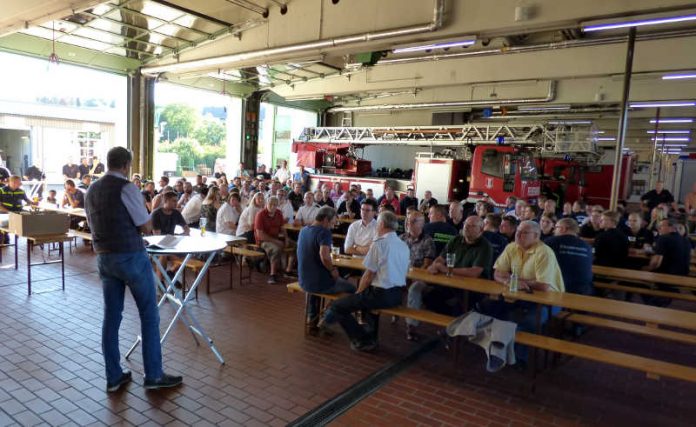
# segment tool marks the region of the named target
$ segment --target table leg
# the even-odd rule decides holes
[[[32,293],[31,288],[31,254],[33,246],[32,240],[28,239],[27,240],[27,262],[28,292],[29,297]]]
[[[65,279],[64,258],[64,242],[62,241],[60,242],[59,243],[59,248],[61,256],[61,269],[62,287],[62,291],[65,291]]]
[[[189,326],[192,332],[196,333],[206,340],[211,350],[221,364],[225,364],[225,362],[221,355],[215,346],[213,340],[206,334],[204,330],[200,325],[195,316],[191,313],[187,313],[190,319],[194,326]]]
[[[187,294],[184,297],[181,292],[174,287],[175,282],[185,269],[188,262],[192,255],[188,254],[174,276],[174,279],[170,280],[160,260],[160,256],[152,255],[156,266],[160,271],[168,284],[166,289],[159,279],[157,279],[157,284],[164,293],[158,304],[159,308],[166,299],[179,306],[174,316],[171,320],[161,338],[160,343],[163,346],[177,320],[181,320],[193,335],[197,345],[199,344],[196,334],[206,340],[211,350],[221,364],[225,363],[220,353],[213,343],[213,341],[207,334],[201,326],[194,314],[186,310],[186,305],[190,302],[193,295],[205,276],[215,256],[215,252],[210,253],[204,265],[198,274]],[[142,340],[141,336],[137,336],[136,340],[125,355],[127,360]]]
[[[14,245],[15,265],[15,270],[18,270],[18,237],[16,233],[14,236]]]
[[[166,268],[162,264],[160,260],[161,256],[159,255],[151,255],[151,259],[153,259],[156,267],[160,272],[166,284],[166,287],[155,274],[156,287],[162,292],[162,296],[158,302],[158,310],[168,297],[170,291],[175,290],[174,284],[181,274],[191,256],[190,254],[185,257],[184,261],[177,271],[173,279],[170,279],[166,272]],[[126,353],[125,358],[127,361],[131,355],[142,341],[141,335],[137,335],[135,341]]]
[[[234,255],[230,253],[230,274],[229,278],[230,282],[230,289],[233,289],[233,267],[235,263],[235,259]]]
[[[209,254],[208,258],[198,274],[187,294],[183,299],[179,301],[180,306],[163,335],[161,339],[161,344],[164,344],[175,323],[180,317],[189,330],[203,338],[206,342],[220,363],[225,364],[224,360],[211,339],[204,330],[193,313],[186,311],[186,306],[191,300],[197,288],[205,277],[212,262],[216,254],[214,252]],[[184,318],[182,314],[188,315],[188,319]],[[179,296],[177,292],[172,300]],[[186,264],[182,264],[183,269]]]

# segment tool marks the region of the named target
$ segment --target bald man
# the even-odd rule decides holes
[[[428,268],[428,272],[432,274],[447,274],[448,270],[446,259],[448,254],[454,255],[454,262],[453,275],[463,277],[479,277],[490,278],[491,267],[493,260],[493,249],[489,242],[483,237],[483,221],[478,216],[471,216],[464,221],[464,225],[461,233],[448,242],[441,253]],[[408,307],[421,309],[425,295],[430,309],[458,314],[462,307],[459,303],[461,292],[453,289],[437,286],[430,286],[420,282],[415,282],[408,290]],[[407,326],[406,339],[413,341],[418,339],[416,331],[419,322],[412,319],[406,319]],[[450,305],[452,301],[456,301],[455,306]]]

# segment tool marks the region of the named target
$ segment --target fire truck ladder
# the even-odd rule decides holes
[[[578,153],[597,154],[596,143],[596,133],[592,127],[587,125],[553,125],[545,123],[535,124],[487,124],[473,123],[459,126],[374,127],[312,127],[304,128],[298,140],[306,142],[329,143],[349,143],[359,145],[400,145],[442,147],[456,147],[464,145],[493,144],[537,146],[543,152],[549,154]]]

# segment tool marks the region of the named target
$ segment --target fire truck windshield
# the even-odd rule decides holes
[[[529,154],[521,154],[519,160],[520,170],[520,174],[521,180],[526,181],[532,181],[538,179],[537,174],[537,170],[534,161],[533,157]]]

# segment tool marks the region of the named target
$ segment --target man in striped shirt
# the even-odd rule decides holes
[[[0,213],[17,212],[22,210],[22,203],[32,204],[21,187],[21,177],[14,175],[9,177],[7,185],[0,187]],[[3,233],[0,239],[0,244],[9,244],[9,238],[8,234]]]
[[[22,202],[26,202],[26,204],[32,204],[31,200],[26,196],[25,192],[21,188],[21,177],[14,175],[8,179],[8,185],[0,187],[0,212],[16,212],[22,210]]]

